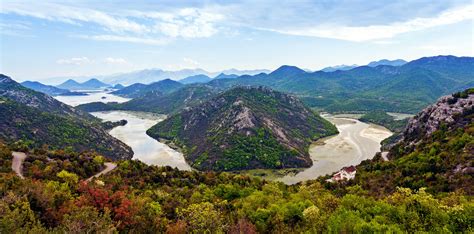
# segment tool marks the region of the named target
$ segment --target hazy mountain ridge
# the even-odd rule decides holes
[[[166,79],[181,80],[191,76],[200,75],[205,75],[209,77],[214,77],[221,73],[242,75],[247,74],[252,75],[264,72],[269,72],[268,70],[262,69],[250,70],[246,70],[230,69],[217,72],[209,72],[202,69],[197,68],[195,69],[185,69],[174,71],[168,71],[160,69],[148,69],[142,70],[126,73],[108,76],[104,76],[102,79],[104,82],[113,84],[118,83],[129,85],[138,82],[146,84],[155,82]]]
[[[35,81],[25,81],[20,84],[26,87],[34,90],[40,92],[53,96],[65,94],[70,92],[69,90],[65,89],[58,88],[54,86],[49,85],[45,85],[39,82]]]
[[[184,78],[185,79],[177,80],[181,83],[186,84],[205,83],[206,83],[212,80],[209,76],[201,74],[197,75],[195,75]]]
[[[184,86],[182,83],[169,79],[167,79],[149,84],[148,85],[139,83],[128,86],[116,91],[111,93],[120,96],[132,98],[136,98],[146,94],[150,92],[156,92],[162,94],[170,93]]]
[[[111,85],[105,83],[95,78],[93,78],[81,83],[80,83],[72,79],[70,79],[57,86],[59,88],[71,90],[88,90],[101,89],[111,87]]]

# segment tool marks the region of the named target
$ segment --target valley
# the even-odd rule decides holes
[[[106,121],[114,121],[127,120],[127,124],[124,126],[119,126],[112,129],[109,133],[113,136],[131,147],[134,152],[133,158],[141,161],[149,165],[168,166],[182,170],[191,170],[191,168],[185,161],[182,153],[176,151],[165,144],[155,140],[147,135],[146,131],[151,127],[165,118],[165,116],[148,113],[128,111],[109,111],[107,112],[92,112],[91,114]]]
[[[0,0],[0,233],[81,234],[121,234],[136,233],[191,234],[428,233],[474,233],[474,0],[290,1],[167,1],[163,0],[117,1]]]
[[[338,128],[339,134],[321,139],[313,143],[309,149],[309,153],[314,164],[309,168],[303,170],[294,174],[289,174],[277,179],[287,184],[293,184],[304,181],[318,178],[318,177],[332,174],[347,166],[357,165],[364,160],[371,159],[380,151],[381,141],[393,134],[387,129],[378,125],[372,124],[367,124],[354,119],[337,117],[329,115],[322,116],[330,121]]]
[[[380,142],[392,134],[389,130],[379,125],[363,123],[357,120],[360,115],[341,114],[337,115],[323,114],[322,117],[334,124],[338,128],[339,134],[321,139],[312,143],[309,149],[309,154],[314,163],[311,167],[304,169],[292,169],[290,173],[280,170],[253,170],[238,172],[246,174],[260,176],[267,179],[281,181],[287,184],[293,184],[331,174],[346,166],[357,165],[363,160],[372,158],[380,149]],[[105,121],[114,121],[127,120],[127,125],[113,128],[109,133],[132,148],[134,155],[132,159],[137,159],[149,165],[168,166],[175,167],[181,170],[192,170],[185,160],[183,154],[148,136],[145,132],[157,123],[165,119],[166,115],[135,111],[102,111],[100,112],[91,112],[91,114]],[[121,97],[104,91],[89,94],[89,96],[78,96],[65,98],[60,96],[55,98],[73,106],[93,102],[121,100]],[[405,119],[408,116],[400,113],[391,113]],[[109,98],[101,99],[102,95]]]

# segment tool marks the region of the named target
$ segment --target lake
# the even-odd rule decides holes
[[[116,102],[120,103],[125,102],[131,100],[128,98],[126,98],[111,94],[110,95],[110,91],[101,91],[89,92],[85,92],[89,95],[75,96],[55,96],[54,98],[62,102],[72,106],[76,106],[82,104],[94,102],[105,102],[103,103],[112,102]]]
[[[146,130],[150,128],[157,123],[165,119],[165,115],[157,115],[143,112],[115,111],[109,111],[105,112],[92,112],[91,114],[106,121],[118,121],[124,119],[128,121],[126,125],[113,128],[109,133],[131,147],[134,152],[133,159],[137,159],[149,165],[169,166],[177,168],[181,170],[191,170],[191,167],[186,163],[182,154],[172,149],[168,146],[150,137],[146,134]]]
[[[310,156],[313,161],[313,166],[295,174],[290,174],[277,179],[287,184],[292,184],[330,174],[338,171],[343,167],[353,165],[357,165],[364,160],[373,158],[380,149],[382,140],[392,135],[392,132],[385,128],[377,125],[364,123],[354,119],[337,117],[326,114],[322,116],[334,124],[335,124],[339,131],[338,135],[333,136],[321,139],[310,146],[309,152]]]

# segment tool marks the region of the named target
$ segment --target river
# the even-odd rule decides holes
[[[191,170],[191,167],[186,163],[182,154],[172,149],[168,146],[150,137],[146,134],[146,130],[165,118],[165,116],[141,112],[117,111],[109,111],[107,112],[92,112],[93,115],[107,121],[118,121],[124,119],[128,121],[126,125],[113,128],[110,132],[110,134],[131,147],[134,152],[133,159],[137,159],[149,165],[169,166],[184,170]]]
[[[111,94],[107,91],[82,91],[84,92],[88,94],[89,95],[69,96],[54,96],[56,97],[53,97],[62,102],[72,106],[76,106],[82,104],[94,102],[105,102],[103,103],[112,102],[116,102],[121,103],[130,100],[129,98],[126,98]]]
[[[322,116],[334,124],[335,124],[340,133],[337,135],[321,139],[310,146],[309,151],[310,156],[313,161],[313,166],[309,168],[274,179],[281,181],[287,184],[292,184],[336,172],[345,166],[356,165],[362,161],[373,157],[375,153],[380,151],[380,142],[393,134],[384,127],[372,124],[367,124],[346,116],[334,116],[326,114]],[[140,112],[124,111],[110,111],[106,112],[96,112],[90,113],[106,121],[118,121],[124,119],[129,122],[124,126],[119,126],[111,130],[110,134],[130,146],[134,152],[133,158],[150,165],[169,166],[176,167],[182,170],[191,170],[191,167],[186,163],[182,154],[172,149],[166,145],[150,137],[146,134],[146,130],[165,118],[166,116]],[[85,96],[71,96],[55,97],[59,100],[74,106],[85,103],[98,101],[107,102],[113,101],[120,102],[128,101],[128,99],[120,97],[104,92],[100,92]]]
[[[334,124],[335,124],[339,131],[338,135],[333,136],[322,139],[312,144],[309,149],[310,156],[313,161],[313,166],[295,174],[290,174],[276,180],[282,181],[287,184],[292,184],[303,181],[334,173],[343,167],[353,165],[357,165],[362,161],[374,157],[376,153],[380,151],[380,142],[393,134],[387,129],[377,125],[364,123],[354,119],[337,117],[329,115],[322,116]]]

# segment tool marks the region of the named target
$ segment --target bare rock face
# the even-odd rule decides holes
[[[472,112],[474,104],[474,94],[466,92],[463,97],[459,97],[459,94],[450,95],[441,97],[435,104],[429,106],[422,111],[410,120],[403,134],[402,140],[409,145],[417,144],[422,139],[429,136],[442,127],[442,125],[451,128],[463,124],[463,122],[473,120],[467,119],[463,119],[462,117],[465,113]]]

